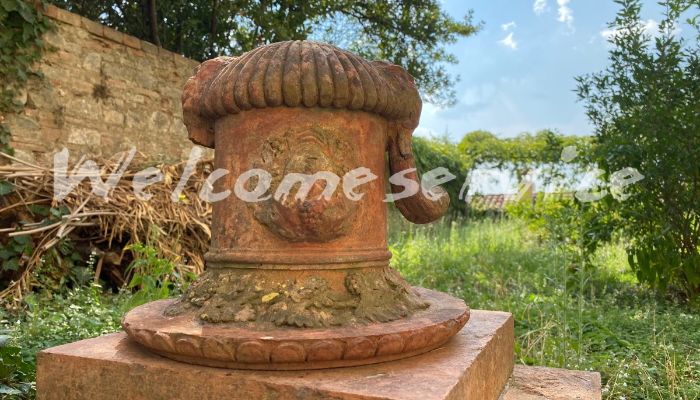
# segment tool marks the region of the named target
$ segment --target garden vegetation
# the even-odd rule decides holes
[[[472,308],[513,312],[516,326],[516,355],[518,363],[601,371],[604,395],[608,399],[700,399],[700,166],[700,4],[690,0],[666,0],[661,3],[666,12],[658,33],[647,33],[641,26],[641,1],[619,0],[620,12],[611,24],[610,65],[603,71],[578,78],[580,99],[596,129],[592,137],[571,136],[547,130],[504,140],[487,131],[468,132],[458,144],[446,139],[417,138],[414,143],[418,167],[424,171],[443,166],[458,176],[446,186],[455,212],[435,224],[420,227],[408,224],[390,212],[390,247],[393,265],[413,284],[444,291],[464,299]],[[0,398],[33,399],[36,353],[43,348],[117,331],[122,313],[143,302],[180,295],[194,277],[185,260],[163,252],[163,227],[145,218],[137,230],[109,231],[111,225],[78,226],[32,267],[33,285],[5,302],[0,321]],[[545,196],[539,194],[508,205],[504,212],[488,217],[470,211],[464,183],[474,168],[495,167],[521,178],[536,168],[549,180],[565,185],[581,171],[598,169],[600,186],[614,179],[616,170],[635,168],[645,178],[625,187],[624,193],[611,193],[598,186],[599,201],[582,201],[574,196]],[[38,229],[61,221],[73,212],[61,204],[23,204],[16,206],[19,187],[8,177],[0,183],[0,219],[17,231],[26,230],[27,220],[7,219],[8,212],[31,219],[29,229]],[[0,236],[0,283],[8,288],[48,229],[27,235]],[[122,256],[108,274],[100,271],[114,247]],[[177,207],[202,207],[185,196]],[[206,228],[209,215],[202,211],[195,222]],[[187,252],[185,240],[174,238],[182,253]],[[8,11],[14,2],[0,0],[0,7]],[[195,178],[191,186],[200,187],[204,178]],[[165,39],[169,28],[157,27]],[[82,204],[74,198],[71,208]]]

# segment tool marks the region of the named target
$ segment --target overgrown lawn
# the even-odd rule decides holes
[[[405,226],[391,237],[392,263],[413,284],[445,291],[462,298],[473,308],[509,311],[515,316],[517,362],[526,364],[600,371],[603,377],[604,397],[614,399],[700,399],[700,314],[697,309],[677,301],[657,297],[652,289],[640,287],[629,268],[622,246],[610,246],[599,251],[592,265],[577,265],[571,256],[534,234],[523,224],[516,221],[486,222],[472,223],[449,222],[422,227]]]
[[[606,247],[598,253],[592,265],[576,265],[573,257],[529,230],[525,224],[516,221],[486,222],[445,222],[419,227],[392,221],[391,249],[394,255],[392,263],[413,284],[445,291],[462,298],[473,308],[509,311],[515,316],[517,362],[526,364],[601,371],[603,377],[604,397],[614,399],[700,399],[700,312],[687,304],[657,296],[653,290],[640,286],[629,270],[623,249],[619,246]],[[2,327],[11,338],[0,353],[0,398],[33,398],[32,385],[21,385],[34,379],[34,356],[39,349],[119,330],[120,316],[132,302],[128,295],[101,295],[99,287],[91,286],[51,295],[33,295],[27,299],[25,308],[18,312],[4,312]]]

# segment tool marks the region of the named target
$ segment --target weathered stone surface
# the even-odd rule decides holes
[[[217,118],[230,114],[235,114],[255,108],[280,107],[310,107],[361,110],[377,114],[412,128],[417,127],[422,103],[412,77],[402,68],[384,61],[369,61],[357,55],[325,43],[299,40],[274,43],[259,47],[238,57],[221,57],[207,61],[199,67],[199,73],[186,83],[183,100],[186,124],[191,127],[190,131],[192,140],[207,146],[214,138],[202,138],[213,134],[212,124]],[[200,131],[200,123],[211,126]]]
[[[370,133],[386,141],[388,149],[391,174],[412,170],[406,177],[419,183],[413,154],[411,137],[420,117],[422,102],[412,76],[401,67],[384,61],[370,61],[329,44],[301,40],[280,42],[259,47],[237,57],[220,57],[203,62],[185,85],[182,98],[183,118],[188,130],[190,139],[195,143],[216,149],[219,153],[226,147],[216,141],[240,141],[241,131],[221,122],[240,114],[239,120],[257,121],[259,117],[252,110],[265,111],[264,118],[269,118],[278,125],[286,125],[295,119],[281,119],[279,109],[289,107],[297,113],[302,109],[316,110],[320,120],[324,110],[350,110],[358,118],[363,114],[383,117],[385,126]],[[397,208],[409,221],[416,223],[429,223],[444,215],[449,205],[449,197],[439,186],[431,189],[435,196],[428,196],[422,191],[395,201]],[[392,193],[401,193],[405,187],[391,184]],[[244,134],[254,136],[263,134],[259,128]],[[346,128],[336,122],[334,136],[341,136],[337,131]],[[367,150],[367,146],[360,146],[361,151]],[[296,120],[293,126],[300,125]]]
[[[152,45],[51,5],[46,8],[45,15],[53,19],[58,28],[44,35],[45,42],[56,50],[45,52],[43,58],[37,64],[37,69],[44,73],[44,77],[31,76],[27,85],[27,107],[20,117],[31,119],[34,126],[31,130],[23,128],[28,124],[20,118],[7,118],[13,136],[11,145],[21,154],[36,153],[39,162],[51,161],[53,153],[65,146],[75,153],[109,157],[134,145],[141,153],[159,160],[179,160],[188,154],[192,146],[182,128],[180,99],[183,85],[198,63],[164,50],[159,51]],[[38,115],[59,112],[67,117],[57,124],[53,118],[39,118]],[[148,96],[144,96],[144,86],[148,87]],[[70,140],[51,140],[57,136]],[[38,114],[32,114],[31,110],[39,110]],[[124,122],[125,115],[132,119]],[[135,125],[134,120],[144,121]],[[91,132],[87,138],[84,132]]]
[[[244,300],[235,316],[238,320],[227,323],[201,322],[200,310],[195,310],[173,317],[163,318],[163,310],[172,304],[172,300],[148,303],[129,312],[122,321],[122,325],[131,338],[153,351],[173,359],[197,364],[230,368],[284,370],[313,369],[368,364],[403,358],[426,352],[442,345],[462,328],[469,318],[469,311],[463,301],[439,292],[416,288],[414,294],[429,307],[399,319],[389,320],[363,320],[354,316],[340,315],[344,318],[355,318],[359,321],[351,324],[339,320],[333,328],[306,328],[279,326],[290,321],[309,323],[317,316],[302,308],[311,306],[304,301],[297,303],[294,298],[274,304],[266,311],[274,317],[283,315],[284,321],[271,321],[269,315],[259,313],[266,304],[261,305],[260,297],[278,299],[278,293],[258,293]],[[333,314],[334,310],[319,308],[320,313]],[[374,307],[392,309],[389,302]],[[374,293],[364,293],[363,296],[374,297]],[[223,305],[227,305],[225,301],[218,301]]]
[[[122,332],[48,349],[38,355],[37,387],[39,400],[176,399],[273,399],[412,400],[456,400],[471,399],[486,400],[497,399],[513,368],[513,319],[509,313],[473,310],[470,322],[444,346],[425,354],[397,361],[357,367],[309,371],[256,371],[234,370],[195,366],[170,360],[154,355],[132,342]],[[279,353],[281,357],[299,357],[299,349],[290,347]],[[255,358],[256,350],[252,348],[246,352]]]
[[[401,67],[384,62],[372,62],[330,45],[306,41],[289,41],[262,46],[236,58],[222,57],[202,63],[185,85],[182,98],[183,118],[191,141],[214,148],[216,173],[223,172],[212,186],[219,195],[213,207],[211,249],[205,256],[208,270],[188,290],[181,300],[171,305],[149,304],[128,312],[122,324],[129,335],[138,342],[170,358],[202,365],[279,370],[359,365],[411,356],[440,346],[466,322],[469,310],[462,300],[425,290],[425,299],[389,266],[386,225],[387,147],[392,170],[399,166],[416,173],[410,140],[420,117],[421,99],[411,76]],[[420,190],[400,200],[397,208],[411,221],[421,223],[433,222],[446,212],[450,197]],[[210,358],[199,349],[218,346],[219,342],[236,356]],[[155,111],[149,121],[150,130],[166,130],[167,117]],[[128,79],[129,71],[111,63],[105,74],[118,79]],[[151,98],[147,72],[135,78],[142,86],[142,94]],[[351,339],[362,342],[361,350],[343,358]],[[376,348],[373,356],[360,357],[370,344]],[[255,339],[265,330],[271,339]],[[276,346],[284,344],[284,350],[275,356]],[[283,343],[274,342],[284,335]]]
[[[218,323],[268,323],[270,328],[276,326],[311,327],[315,328],[390,321],[410,316],[416,311],[428,308],[429,304],[416,289],[411,288],[395,270],[389,267],[382,267],[310,273],[306,272],[293,274],[288,271],[275,271],[266,274],[250,269],[208,269],[188,289],[185,295],[166,309],[166,316],[189,314],[204,321]],[[341,278],[345,291],[339,291],[332,288],[330,282]]]
[[[502,396],[501,400],[601,400],[601,379],[600,374],[596,372],[576,371],[552,368],[516,365],[509,383]]]

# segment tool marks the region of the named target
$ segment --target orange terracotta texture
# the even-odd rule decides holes
[[[464,313],[462,302],[443,293],[418,288],[418,293],[431,304],[430,308],[413,316],[389,322],[332,328],[306,329],[267,329],[251,325],[239,326],[232,324],[203,324],[186,315],[162,319],[163,311],[173,300],[153,302],[134,310],[125,317],[123,323],[126,332],[140,344],[157,353],[177,360],[211,366],[240,369],[277,369],[281,370],[316,369],[367,364],[388,361],[427,352],[441,346],[461,329],[467,321],[469,315]]]
[[[516,365],[508,386],[500,400],[568,400],[572,399],[581,400],[598,400],[602,399],[601,382],[601,376],[598,372],[578,371],[543,367]]]
[[[498,398],[513,370],[514,328],[512,316],[508,313],[476,310],[472,312],[470,322],[449,342],[428,353],[390,362],[355,367],[300,371],[255,371],[226,369],[192,365],[163,358],[139,346],[121,332],[52,348],[39,353],[38,359],[37,388],[39,400],[65,400],[198,399],[230,399],[234,400],[271,399],[319,399],[366,400],[371,399],[400,400],[494,400]]]
[[[422,103],[412,77],[404,69],[386,62],[371,62],[330,45],[307,41],[288,41],[263,46],[237,57],[221,57],[202,63],[186,84],[183,93],[183,118],[191,141],[215,149],[215,167],[223,173],[213,182],[212,193],[230,193],[213,204],[212,240],[206,270],[178,301],[141,306],[125,316],[122,326],[134,340],[167,357],[196,364],[234,368],[267,369],[310,369],[376,363],[416,355],[442,345],[469,320],[469,309],[461,299],[409,286],[389,265],[390,253],[387,247],[387,192],[398,194],[406,187],[387,178],[401,171],[418,186],[420,181],[412,152],[411,135],[418,124]],[[396,201],[396,207],[410,222],[431,223],[447,211],[449,196],[437,185]],[[324,172],[337,178],[316,179],[308,183],[306,196],[301,195],[305,183],[286,180],[293,174],[309,176]],[[345,186],[349,176],[370,178],[360,185]],[[245,200],[240,194],[253,193],[252,200]],[[242,180],[249,171],[258,171]]]

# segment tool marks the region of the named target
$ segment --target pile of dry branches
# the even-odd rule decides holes
[[[181,272],[200,273],[204,268],[203,254],[207,250],[210,239],[211,205],[199,198],[199,192],[212,168],[211,161],[200,161],[176,202],[170,200],[183,172],[184,163],[155,165],[162,172],[164,179],[147,187],[144,191],[153,195],[148,201],[137,198],[132,185],[134,175],[146,165],[135,160],[105,198],[93,194],[91,182],[86,178],[60,202],[54,199],[54,169],[22,161],[0,152],[1,157],[11,160],[11,165],[0,165],[0,183],[5,188],[0,195],[0,246],[6,245],[17,237],[31,235],[31,250],[15,258],[12,269],[2,267],[0,302],[16,302],[37,284],[37,273],[50,254],[55,257],[56,252],[49,252],[67,240],[96,258],[94,280],[98,280],[100,275],[118,285],[128,281],[125,271],[129,258],[128,244],[144,243],[157,249],[160,256],[171,260]],[[118,168],[118,161],[103,159],[95,161],[101,166],[100,177],[103,181]],[[37,206],[52,210],[49,215],[36,213]],[[105,270],[107,263],[113,267],[109,275]],[[144,159],[140,154],[136,160]]]

